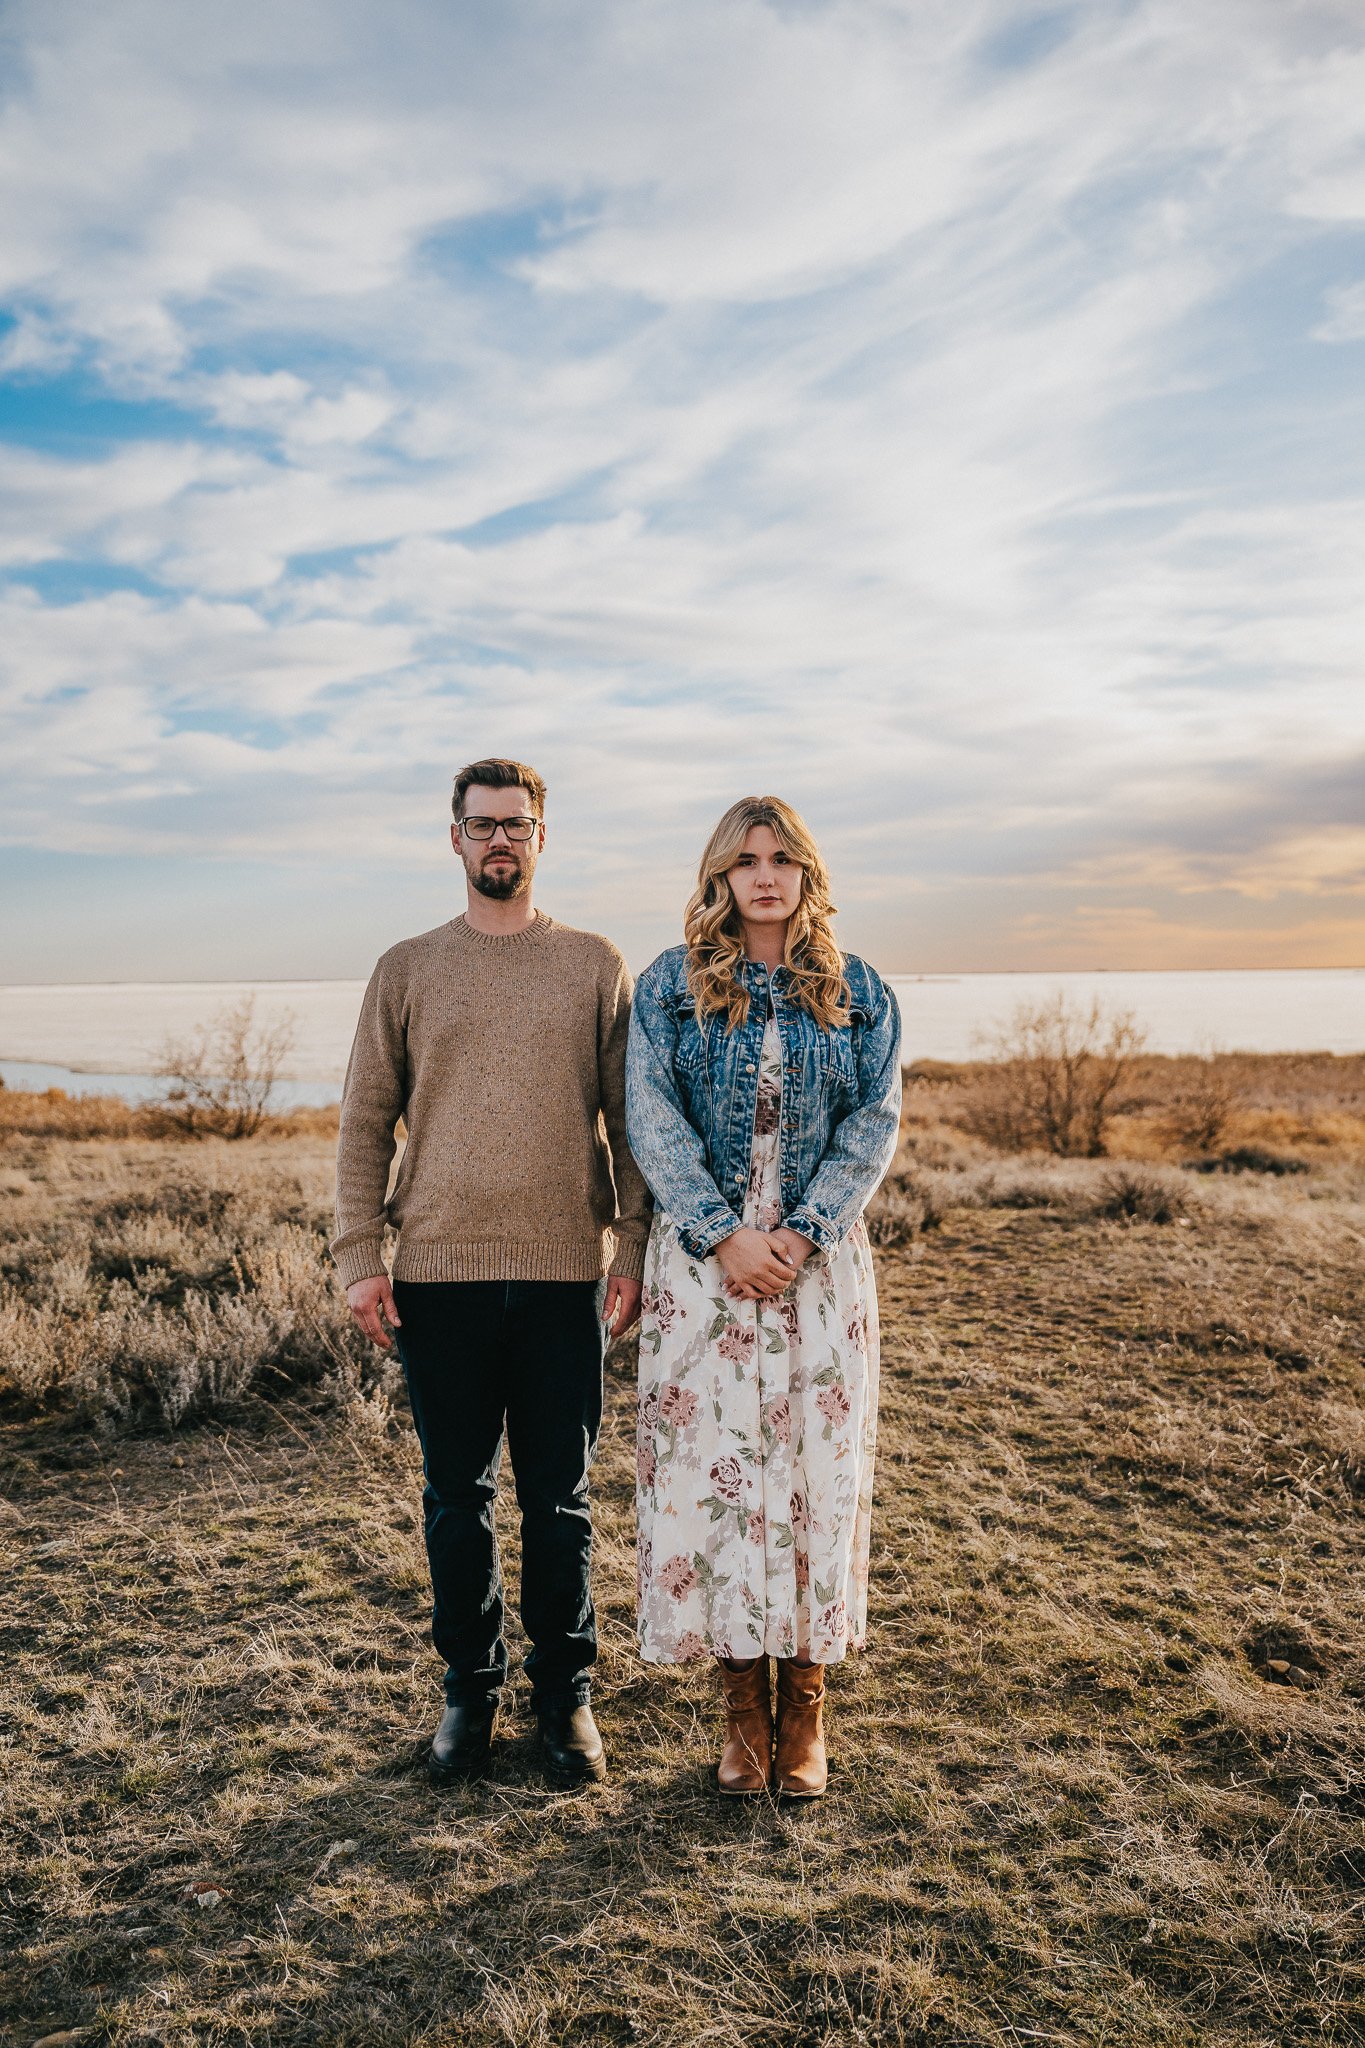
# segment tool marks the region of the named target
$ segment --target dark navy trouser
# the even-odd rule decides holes
[[[586,1700],[596,1649],[596,1625],[589,1584],[591,1541],[588,1475],[601,1423],[603,1339],[593,1282],[471,1281],[430,1283],[396,1282],[393,1291],[402,1326],[395,1333],[423,1455],[425,1535],[433,1589],[433,1641],[445,1664],[448,1699],[494,1698],[507,1676],[508,1659],[503,1637],[503,1587],[494,1526],[494,1506],[503,1438],[506,1433],[522,1519],[522,1624],[532,1646],[525,1665],[538,1699]]]

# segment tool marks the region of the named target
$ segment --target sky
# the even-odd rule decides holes
[[[550,785],[538,900],[555,915],[611,933],[637,967],[675,938],[703,841],[736,796],[775,791],[805,813],[830,863],[842,940],[888,971],[1365,965],[1365,18],[1349,0],[1101,0],[1043,8],[983,0],[279,0],[187,9],[168,0],[0,1],[0,982],[353,975],[462,904],[447,834],[453,771],[487,752],[530,760]]]

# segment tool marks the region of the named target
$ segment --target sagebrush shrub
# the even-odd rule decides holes
[[[32,1213],[34,1228],[9,1240],[0,1295],[0,1399],[34,1410],[65,1411],[93,1426],[152,1423],[171,1428],[194,1416],[229,1407],[249,1394],[312,1384],[346,1399],[394,1378],[394,1370],[355,1331],[327,1254],[326,1153],[312,1189],[279,1146],[260,1159],[240,1150],[240,1169],[196,1172],[157,1146],[132,1159],[124,1178],[97,1177],[89,1197]]]

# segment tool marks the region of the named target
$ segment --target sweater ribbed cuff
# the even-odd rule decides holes
[[[635,1236],[627,1237],[616,1235],[614,1250],[608,1261],[608,1273],[619,1277],[639,1281],[643,1278],[646,1247],[646,1240]]]
[[[357,1282],[368,1278],[385,1276],[386,1271],[382,1256],[382,1238],[376,1238],[347,1244],[333,1250],[332,1255],[344,1289]]]

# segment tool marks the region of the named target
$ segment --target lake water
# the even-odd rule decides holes
[[[1365,1052],[1365,969],[1301,970],[990,974],[891,976],[905,1019],[904,1058],[966,1059],[976,1051],[979,1035],[1008,1020],[1015,1007],[1061,992],[1082,1003],[1097,997],[1108,1010],[1131,1010],[1147,1031],[1150,1050],[1173,1054],[1216,1046],[1225,1050]],[[0,1077],[12,1088],[64,1087],[72,1092],[115,1092],[137,1100],[159,1089],[150,1076],[164,1039],[191,1033],[246,995],[254,995],[259,1023],[292,1017],[295,1042],[277,1098],[281,1104],[331,1101],[338,1093],[364,985],[361,980],[285,982],[148,983],[0,986]]]

